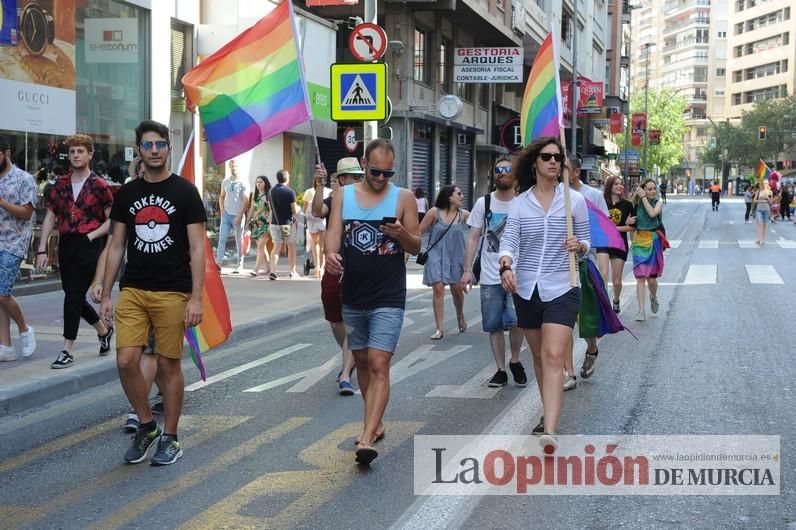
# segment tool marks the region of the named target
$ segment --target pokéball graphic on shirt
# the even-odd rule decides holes
[[[141,240],[150,243],[155,243],[167,236],[170,227],[167,213],[161,208],[157,206],[148,206],[139,211],[135,216],[136,234]]]

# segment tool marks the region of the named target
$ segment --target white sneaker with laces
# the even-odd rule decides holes
[[[21,351],[23,358],[28,358],[35,352],[37,344],[35,336],[34,328],[32,326],[28,326],[28,332],[20,333]]]
[[[635,321],[644,321],[646,320],[646,316],[644,311],[640,311],[636,314]]]
[[[9,347],[11,346],[0,345],[0,362],[8,362],[17,360],[17,356],[13,348]]]

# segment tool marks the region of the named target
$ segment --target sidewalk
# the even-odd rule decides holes
[[[0,362],[0,416],[14,414],[117,379],[114,349],[107,357],[99,357],[96,331],[82,320],[74,351],[75,366],[57,371],[49,367],[62,347],[62,314],[63,292],[59,290],[17,297],[28,322],[36,331],[37,349],[32,357],[11,362]],[[231,274],[232,268],[222,269],[223,280],[230,303],[233,331],[228,343],[245,340],[263,332],[266,322],[270,327],[308,318],[323,318],[320,297],[320,281],[308,278],[287,280],[286,260],[280,260],[280,280],[272,281],[263,276],[252,279],[247,268],[240,276]],[[12,321],[12,343],[17,348],[18,333]]]

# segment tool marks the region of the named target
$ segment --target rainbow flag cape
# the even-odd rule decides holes
[[[301,57],[296,37],[295,20],[291,1],[285,0],[256,24],[239,35],[186,74],[183,79],[188,108],[193,112],[198,108],[215,163],[221,163],[249,150],[268,139],[310,119],[310,112],[304,79]]]
[[[602,337],[606,335],[625,331],[638,340],[631,330],[624,326],[612,308],[604,282],[596,266],[590,258],[580,262],[579,270],[581,283],[581,305],[577,319],[579,336],[583,338]]]
[[[771,170],[762,159],[760,159],[757,168],[755,172],[755,176],[761,187],[764,181],[768,181],[772,172]]]
[[[589,217],[591,244],[592,248],[612,248],[623,251],[627,250],[624,240],[611,219],[607,216],[592,202],[586,199]]]
[[[201,324],[185,329],[185,337],[189,345],[192,359],[199,370],[202,380],[206,381],[206,373],[202,358],[202,354],[223,343],[228,339],[232,331],[232,326],[228,301],[227,297],[209,240],[206,235],[205,242],[205,279],[203,293],[203,318]],[[190,136],[177,173],[187,180],[195,183],[194,150],[194,136],[193,131]]]
[[[525,88],[520,113],[520,127],[522,142],[524,146],[537,138],[547,136],[559,137],[560,129],[564,126],[559,75],[559,58],[556,46],[557,40],[552,30],[542,43],[532,66]]]

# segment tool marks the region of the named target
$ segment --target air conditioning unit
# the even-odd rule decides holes
[[[458,135],[457,133],[457,144],[460,145],[466,145],[470,143],[468,134],[459,133]]]

